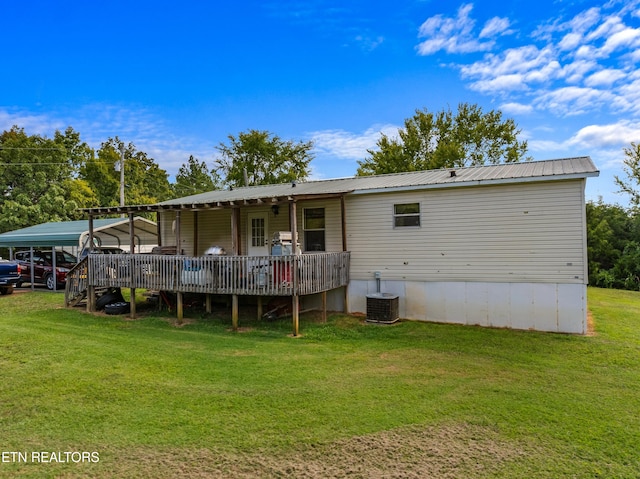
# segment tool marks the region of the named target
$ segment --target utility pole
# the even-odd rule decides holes
[[[123,207],[125,206],[125,191],[124,158],[124,142],[120,146],[120,151],[121,155],[120,160],[120,206]],[[120,217],[126,217],[123,213]]]

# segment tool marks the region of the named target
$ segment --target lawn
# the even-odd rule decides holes
[[[0,298],[0,477],[108,477],[361,477],[640,478],[640,293],[590,288],[588,297],[595,330],[589,337],[411,322],[387,326],[366,325],[360,318],[336,314],[323,323],[313,314],[301,318],[301,338],[290,337],[290,320],[263,322],[244,318],[241,332],[231,332],[229,314],[194,317],[178,328],[166,314],[154,313],[134,321],[122,317],[98,316],[63,308],[61,293],[25,292]]]

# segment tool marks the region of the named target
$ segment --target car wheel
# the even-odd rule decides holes
[[[46,276],[45,281],[46,287],[50,290],[54,290],[54,278],[52,274]]]
[[[20,280],[15,284],[15,288],[21,288],[23,284],[23,282],[24,281]]]
[[[12,286],[6,286],[8,287],[4,287],[0,288],[0,293],[1,295],[5,295],[12,294],[14,290],[14,287]]]

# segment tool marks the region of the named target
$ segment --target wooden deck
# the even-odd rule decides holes
[[[348,284],[350,252],[318,253],[284,256],[218,256],[192,257],[177,255],[124,254],[118,255],[92,254],[69,273],[67,280],[67,305],[77,299],[91,286],[98,288],[119,287],[189,293],[273,296],[302,296],[332,290]]]

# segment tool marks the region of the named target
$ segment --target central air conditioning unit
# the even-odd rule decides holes
[[[370,323],[385,324],[393,324],[399,320],[399,301],[398,296],[390,293],[386,293],[376,292],[378,293],[368,294],[366,298],[366,322]]]

